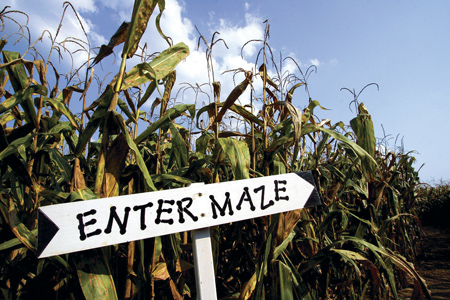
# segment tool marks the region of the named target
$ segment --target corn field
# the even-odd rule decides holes
[[[348,123],[320,120],[316,115],[322,108],[319,102],[311,99],[307,80],[314,68],[298,69],[299,76],[281,73],[268,42],[268,26],[264,40],[248,41],[261,46],[254,70],[232,70],[240,81],[228,95],[221,94],[221,82],[215,81],[211,49],[218,40],[208,43],[204,36],[198,39],[206,45],[211,84],[211,102],[201,107],[191,104],[174,104],[176,66],[189,55],[189,49],[184,43],[174,44],[161,31],[158,16],[155,26],[168,44],[168,49],[133,66],[127,66],[127,59],[137,55],[139,42],[156,7],[163,13],[164,0],[136,0],[130,22],[123,22],[108,44],[96,50],[97,54],[83,65],[67,74],[58,73],[58,62],[46,59],[30,44],[27,55],[14,51],[14,43],[3,36],[0,42],[1,59],[0,70],[0,299],[196,299],[191,236],[186,232],[37,260],[37,209],[42,206],[183,187],[195,182],[214,183],[308,170],[312,170],[323,205],[211,228],[218,299],[399,299],[405,296],[412,299],[431,298],[425,282],[417,273],[413,263],[418,250],[421,229],[416,209],[416,187],[420,183],[411,153],[389,151],[377,146],[371,115],[356,93],[349,89],[358,114]],[[116,76],[107,84],[98,83],[94,68],[118,46],[123,44],[121,63]],[[19,13],[5,7],[0,14],[3,32],[7,20]],[[293,105],[293,98],[304,92],[309,99],[300,110]],[[250,102],[261,105],[242,106],[237,100],[250,90]],[[83,102],[82,111],[73,112],[69,107],[71,102],[79,99]],[[51,51],[64,52],[64,46],[52,40]],[[262,83],[261,95],[257,96],[252,84],[258,81]],[[96,99],[88,99],[95,87],[97,81],[100,92]],[[142,107],[151,102],[150,112]],[[64,10],[71,9],[70,3],[65,3]],[[236,119],[234,128],[226,125]],[[86,45],[74,40],[84,50]]]

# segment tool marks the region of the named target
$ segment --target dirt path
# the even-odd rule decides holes
[[[428,287],[432,294],[432,299],[450,299],[450,229],[442,229],[431,227],[424,227],[423,246],[422,254],[417,257],[416,267],[420,275],[426,280]]]

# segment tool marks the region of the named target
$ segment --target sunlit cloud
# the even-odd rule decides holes
[[[134,5],[134,1],[113,0],[112,0],[107,0],[109,1],[103,1],[102,0],[101,5],[103,5],[116,11],[124,11],[126,14],[127,12],[127,18],[130,19],[131,17],[132,10]]]
[[[202,33],[210,44],[213,33],[217,31],[215,40],[223,39],[224,43],[220,42],[214,45],[212,53],[212,63],[214,70],[214,79],[221,82],[222,88],[222,100],[225,100],[236,84],[244,79],[243,73],[234,76],[226,71],[242,68],[243,70],[256,72],[255,67],[256,55],[262,46],[261,42],[246,43],[251,40],[262,40],[264,36],[264,19],[256,13],[251,11],[250,3],[244,3],[243,7],[245,11],[243,20],[236,22],[225,18],[217,19],[214,12],[208,12],[211,18],[207,28],[203,28]],[[174,44],[183,42],[190,47],[190,55],[177,66],[177,84],[175,91],[184,87],[183,83],[188,83],[194,86],[202,86],[202,90],[212,95],[212,88],[203,84],[210,84],[212,80],[212,74],[208,72],[206,57],[206,46],[201,42],[198,49],[198,33],[192,21],[185,16],[187,4],[183,1],[171,0],[166,0],[166,5],[161,20],[161,28],[164,34],[172,39]],[[96,25],[102,19],[106,17],[113,27],[118,28],[123,21],[130,21],[133,7],[133,1],[125,1],[113,0],[102,2],[91,0],[85,0],[74,3],[78,16],[71,10],[67,10],[60,32],[59,37],[72,37],[80,40],[87,41],[85,35],[81,29],[82,26],[89,38],[92,48],[108,43],[110,36],[105,36]],[[62,8],[51,10],[51,18],[46,13],[44,6],[32,2],[33,9],[29,10],[30,2],[22,0],[16,0],[14,9],[30,11],[31,28],[34,36],[40,35],[43,30],[47,29],[54,35],[61,18],[63,0],[46,0],[49,5]],[[169,46],[156,30],[155,21],[160,9],[156,7],[140,43],[141,47],[146,46],[147,54],[163,51]],[[282,72],[294,73],[297,69],[296,65],[290,60],[285,60]],[[88,52],[79,52],[75,58],[74,65],[81,64],[88,58]],[[127,61],[127,69],[142,61],[140,57],[136,56]],[[248,90],[241,98],[241,104],[247,104],[250,100],[250,94]],[[262,92],[260,80],[256,78],[254,85],[257,94]],[[120,53],[121,47],[116,47],[116,68],[120,61]],[[76,44],[65,43],[70,52],[75,50]],[[182,101],[193,103],[195,97],[185,97]],[[316,59],[311,59],[311,63],[319,65],[320,61]],[[108,16],[101,16],[103,10],[108,10]],[[211,99],[204,96],[201,100],[207,102]],[[91,53],[91,58],[96,54]]]
[[[337,65],[338,63],[337,59],[331,59],[329,62],[330,65],[333,66]]]
[[[220,25],[218,30],[220,33],[220,38],[223,38],[227,43],[229,49],[232,54],[230,55],[240,54],[243,45],[250,40],[259,40],[263,39],[264,29],[262,19],[250,13],[245,13],[245,22],[244,26],[234,25],[228,20],[224,19],[220,19]],[[252,56],[256,53],[257,49],[257,43],[249,43],[243,50],[243,55],[248,57]]]
[[[321,64],[321,62],[316,58],[312,59],[310,59],[311,66],[312,65],[313,65],[317,67],[319,67]]]
[[[73,3],[73,4],[79,12],[94,12],[98,9],[97,8],[94,3],[94,0],[78,0]],[[60,2],[59,0],[58,2]],[[109,2],[108,0],[107,2]]]
[[[88,19],[84,18],[83,14],[97,12],[97,8],[93,0],[85,0],[74,2],[73,5],[74,11],[70,5],[66,4],[61,0],[47,0],[44,5],[38,1],[29,1],[19,0],[11,1],[7,0],[6,4],[11,6],[11,9],[25,12],[29,18],[29,22],[28,27],[30,31],[31,38],[30,43],[33,44],[39,37],[43,37],[41,41],[36,44],[37,50],[46,58],[51,48],[53,40],[60,50],[58,54],[54,49],[53,54],[51,59],[59,60],[61,54],[63,59],[61,62],[65,67],[71,67],[73,58],[73,66],[77,67],[83,64],[89,58],[89,41],[86,35],[90,38],[91,48],[106,41],[105,37],[97,30],[95,23]],[[16,15],[19,22],[25,25],[25,21],[21,15]],[[11,26],[10,30],[18,30]]]

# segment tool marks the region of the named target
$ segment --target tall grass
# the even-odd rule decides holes
[[[126,58],[134,55],[149,18],[156,5],[163,11],[164,1],[135,1],[131,22],[122,24],[107,46],[102,46],[97,56],[87,63],[88,68],[84,79],[77,85],[49,84],[48,65],[52,66],[58,78],[57,63],[42,59],[29,61],[16,52],[6,51],[15,47],[5,39],[1,40],[2,61],[0,65],[2,100],[0,107],[0,261],[0,290],[4,299],[46,298],[51,299],[190,299],[196,297],[192,260],[192,246],[189,233],[181,233],[38,260],[36,256],[37,208],[41,206],[181,187],[194,182],[214,183],[311,169],[324,205],[212,228],[216,277],[219,299],[314,299],[399,298],[398,291],[411,286],[412,298],[430,297],[425,284],[412,265],[416,252],[420,226],[413,206],[416,200],[415,189],[420,179],[412,164],[414,158],[408,153],[383,153],[377,150],[371,116],[366,107],[353,95],[359,111],[348,127],[341,122],[321,121],[315,116],[321,104],[311,98],[307,80],[314,68],[297,70],[300,76],[280,73],[281,67],[275,63],[269,43],[269,26],[263,40],[249,42],[262,45],[253,70],[234,70],[245,75],[229,95],[222,95],[219,82],[215,81],[211,52],[215,39],[208,46],[208,59],[212,76],[212,102],[198,109],[195,105],[171,103],[176,75],[174,67],[190,53],[185,44],[172,45],[168,38],[169,47],[151,60],[126,69]],[[69,108],[70,100],[78,94],[84,100],[95,74],[94,67],[120,43],[124,43],[120,68],[112,81],[101,88],[100,96],[88,107],[84,104],[81,112],[74,113]],[[259,79],[263,86],[261,96],[252,90],[252,99],[263,103],[260,111],[239,105],[237,100]],[[244,125],[234,132],[223,125],[232,115],[238,117]],[[304,87],[309,99],[300,109],[293,105],[293,100]],[[151,114],[143,110],[143,104],[152,101]],[[154,111],[159,108],[159,118],[150,118]],[[194,129],[199,133],[192,147]],[[92,141],[97,132],[99,141]],[[198,84],[195,91],[203,92]]]

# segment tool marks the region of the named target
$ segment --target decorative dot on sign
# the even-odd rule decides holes
[[[201,217],[205,217],[205,214],[203,213],[201,213]]]

